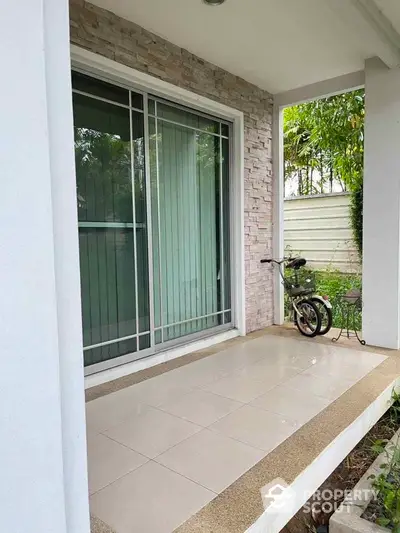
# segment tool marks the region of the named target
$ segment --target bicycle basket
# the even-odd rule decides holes
[[[296,274],[289,276],[285,276],[284,281],[285,290],[289,296],[294,297],[299,296],[303,294],[309,294],[315,291],[316,287],[315,274],[316,273],[299,270]]]

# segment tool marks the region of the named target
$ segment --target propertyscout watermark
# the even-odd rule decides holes
[[[264,508],[270,514],[279,514],[294,515],[298,510],[300,505],[304,502],[302,509],[304,513],[312,513],[314,516],[321,513],[330,515],[338,509],[343,501],[347,504],[342,506],[341,512],[350,512],[351,507],[359,505],[363,502],[367,501],[376,500],[378,492],[373,489],[346,490],[325,488],[321,490],[313,491],[309,491],[305,490],[300,493],[296,491],[281,478],[277,478],[262,488],[261,492]]]

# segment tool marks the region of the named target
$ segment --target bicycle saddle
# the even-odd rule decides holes
[[[305,258],[298,257],[293,259],[287,263],[286,268],[292,268],[297,270],[298,269],[307,264],[305,263],[307,262]]]

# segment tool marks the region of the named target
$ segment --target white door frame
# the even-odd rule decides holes
[[[237,334],[245,335],[245,280],[244,257],[244,120],[242,112],[205,97],[196,94],[132,68],[71,44],[71,58],[72,66],[111,82],[122,84],[134,90],[143,91],[162,97],[171,101],[225,120],[232,122],[232,152],[231,179],[232,189],[230,193],[231,203],[231,231],[230,236],[231,244],[232,310],[232,322]],[[122,358],[119,364],[126,362],[126,358]],[[149,356],[149,367],[153,356]]]

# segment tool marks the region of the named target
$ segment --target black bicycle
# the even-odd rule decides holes
[[[324,335],[329,331],[332,325],[332,306],[328,300],[316,294],[315,285],[315,274],[301,269],[306,263],[306,259],[298,257],[296,258],[285,258],[281,260],[267,259],[261,260],[261,263],[273,263],[278,265],[281,278],[287,295],[290,301],[290,311],[293,317],[293,320],[300,333],[308,337],[313,337],[317,335]],[[286,269],[293,270],[293,275],[285,275],[282,267],[284,264]]]

